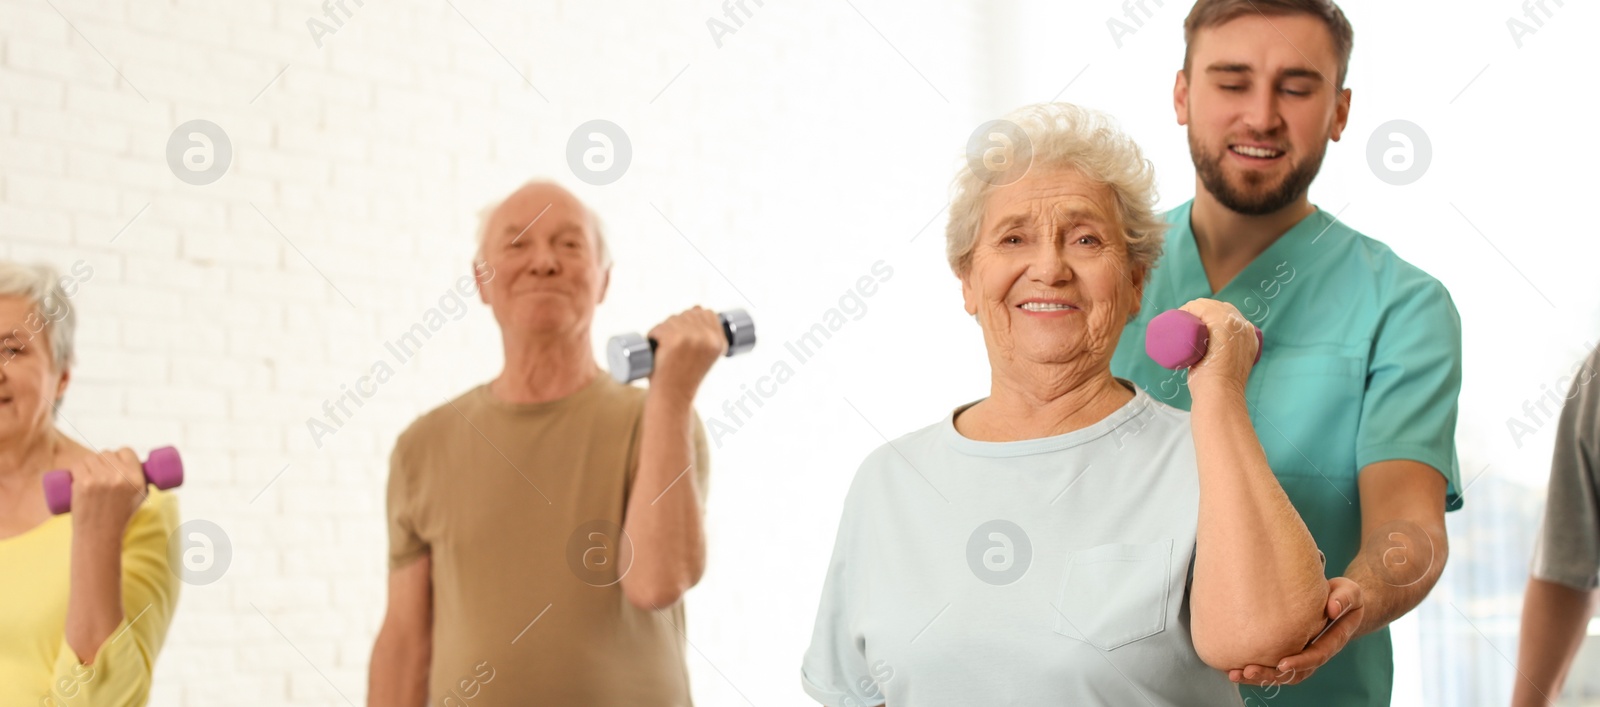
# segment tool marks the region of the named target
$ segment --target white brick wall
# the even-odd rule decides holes
[[[789,357],[782,345],[809,329],[880,258],[895,269],[859,322],[851,321],[715,448],[709,519],[710,568],[688,600],[691,675],[698,705],[807,705],[796,681],[845,489],[864,452],[987,392],[985,352],[943,262],[941,212],[960,149],[977,124],[1019,104],[1061,97],[1112,111],[1157,164],[1164,205],[1192,195],[1190,159],[1169,98],[1187,3],[1148,3],[1149,21],[1115,47],[1105,22],[1125,15],[1122,0],[1061,3],[1050,0],[744,0],[753,14],[717,48],[706,26],[723,1],[649,2],[368,0],[318,49],[305,22],[323,14],[319,0],[0,0],[0,257],[94,268],[78,294],[80,358],[62,418],[67,429],[94,446],[180,446],[191,472],[179,495],[184,518],[216,522],[232,542],[233,564],[217,583],[187,587],[156,673],[155,706],[364,704],[368,656],[385,601],[383,490],[392,439],[415,416],[497,371],[499,337],[481,305],[446,326],[319,449],[305,423],[361,376],[467,271],[476,209],[531,176],[558,178],[601,212],[618,262],[594,337],[647,326],[692,303],[752,310],[764,343],[748,356],[719,363],[698,399],[708,422]],[[1350,79],[1357,95],[1345,139],[1331,148],[1311,197],[1444,280],[1462,311],[1468,356],[1460,434],[1464,474],[1483,468],[1537,487],[1548,465],[1551,427],[1515,450],[1504,423],[1595,342],[1594,243],[1564,204],[1584,205],[1593,180],[1577,177],[1573,157],[1596,154],[1587,93],[1571,90],[1571,67],[1584,65],[1594,9],[1569,2],[1519,48],[1505,34],[1519,3],[1479,3],[1456,11],[1347,0],[1359,36]],[[1492,644],[1421,662],[1416,618],[1398,626],[1397,704],[1417,704],[1457,673],[1491,674],[1506,689],[1515,631],[1491,630]],[[1425,180],[1400,189],[1368,171],[1367,139],[1390,118],[1415,120],[1433,136],[1435,165]],[[622,125],[634,145],[629,173],[604,188],[580,183],[566,166],[565,143],[577,125],[597,117]],[[166,165],[168,135],[194,118],[221,125],[234,148],[227,175],[206,187],[181,182]],[[1450,575],[1431,603],[1455,597],[1480,626],[1514,626],[1515,610],[1494,621]],[[1499,149],[1494,137],[1528,132],[1529,121],[1561,150]],[[1450,635],[1468,631],[1444,608]]]
[[[369,0],[317,49],[304,23],[323,11],[314,0],[231,2],[208,0],[0,0],[0,257],[94,267],[79,296],[81,356],[63,414],[64,426],[94,446],[180,446],[191,471],[180,497],[184,519],[209,519],[225,529],[234,552],[230,569],[216,584],[186,587],[157,674],[153,705],[362,705],[369,652],[385,600],[383,489],[391,440],[414,417],[498,370],[498,336],[481,305],[447,326],[319,450],[305,422],[386,354],[383,350],[466,272],[476,208],[531,176],[556,177],[594,204],[605,217],[619,265],[595,335],[646,326],[692,303],[752,309],[772,344],[719,370],[700,398],[707,417],[782,356],[780,343],[810,326],[878,258],[901,272],[872,306],[908,307],[907,322],[927,307],[895,293],[929,281],[953,309],[937,223],[906,244],[940,207],[961,145],[982,116],[977,2],[767,2],[718,50],[705,25],[721,3],[523,3],[457,0],[449,2]],[[834,381],[892,374],[888,361],[857,371],[877,333],[861,326],[839,335],[759,417],[717,452],[711,512],[713,569],[690,598],[691,671],[700,704],[804,704],[796,679],[844,486],[862,452],[880,441],[840,400]],[[593,188],[574,179],[563,158],[569,133],[593,117],[622,124],[633,140],[633,167],[617,184]],[[168,134],[189,119],[210,119],[227,131],[234,157],[226,176],[205,187],[180,182],[165,163]],[[821,415],[815,435],[837,426],[843,444],[785,454],[785,466],[773,467],[772,452],[797,446],[792,429]],[[791,522],[770,522],[774,498],[801,499]]]

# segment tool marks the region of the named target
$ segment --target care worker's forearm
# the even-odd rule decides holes
[[[1587,632],[1587,626],[1600,598],[1600,590],[1583,591],[1535,578],[1529,580],[1524,600],[1516,679],[1511,707],[1544,707],[1556,701],[1572,662]]]
[[[1286,656],[1299,652],[1322,626],[1328,588],[1314,540],[1273,475],[1251,422],[1242,392],[1232,391],[1226,394],[1196,395],[1190,413],[1199,471],[1200,504],[1193,592],[1191,603],[1196,648],[1210,666],[1226,669],[1254,664],[1273,665]]]
[[[641,608],[664,608],[678,601],[701,577],[706,559],[697,471],[691,467],[694,459],[692,393],[652,387],[646,398],[638,469],[626,509],[624,529],[633,546],[633,564],[621,582],[629,601]]]
[[[1361,585],[1364,611],[1361,626],[1355,628],[1353,639],[1384,628],[1419,605],[1437,583],[1442,573],[1448,551],[1444,528],[1430,528],[1421,531],[1427,538],[1401,538],[1369,537],[1343,575]],[[1409,566],[1426,567],[1417,577],[1405,569]],[[1416,531],[1408,529],[1407,536]]]
[[[121,528],[92,526],[74,529],[72,548],[69,597],[65,631],[66,642],[83,664],[92,664],[100,649],[123,619],[121,576],[122,572],[121,548],[122,532]]]

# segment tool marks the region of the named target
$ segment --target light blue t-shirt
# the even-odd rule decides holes
[[[1240,706],[1237,688],[1197,656],[1189,631],[1188,585],[1198,522],[1198,477],[1189,413],[1167,406],[1127,381],[1121,381],[1136,397],[1103,420],[1067,434],[1017,442],[980,442],[960,436],[953,422],[961,406],[940,422],[880,447],[863,460],[847,496],[809,650],[803,658],[802,688],[829,707],[892,704],[896,707],[999,705],[1149,705],[1153,707]]]

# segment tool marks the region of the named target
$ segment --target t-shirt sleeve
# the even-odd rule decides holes
[[[1445,286],[1418,270],[1405,276],[1382,316],[1373,344],[1356,444],[1356,469],[1363,469],[1376,462],[1401,459],[1425,463],[1446,476],[1446,506],[1449,511],[1461,508],[1458,460],[1454,440],[1459,408],[1458,399],[1462,376],[1462,338],[1460,317]]]
[[[1600,488],[1596,449],[1600,444],[1600,385],[1593,380],[1600,371],[1600,349],[1597,349],[1576,375],[1559,418],[1542,528],[1536,541],[1532,573],[1535,577],[1581,590],[1600,589]]]
[[[387,511],[389,546],[389,566],[391,571],[407,566],[429,550],[428,545],[416,531],[415,512],[416,508],[412,465],[409,452],[410,431],[398,437],[390,459],[390,473],[387,486]]]
[[[122,554],[122,586],[124,618],[101,645],[91,664],[83,664],[63,636],[59,646],[51,680],[51,695],[59,705],[91,707],[117,707],[147,703],[154,667],[175,611],[180,585],[177,573],[170,566],[167,541],[177,529],[179,517],[176,497],[155,490],[135,513],[124,536]]]
[[[828,707],[865,707],[884,704],[885,699],[876,682],[865,655],[865,640],[856,623],[852,598],[859,595],[854,589],[854,568],[850,559],[857,542],[858,515],[853,502],[855,494],[853,489],[846,501],[824,583],[811,643],[803,658],[801,681],[805,693]]]

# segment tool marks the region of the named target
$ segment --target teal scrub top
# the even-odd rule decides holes
[[[1361,544],[1360,470],[1378,461],[1402,459],[1426,463],[1447,477],[1447,510],[1461,508],[1458,461],[1454,441],[1462,366],[1460,319],[1447,289],[1433,277],[1319,209],[1291,228],[1218,292],[1211,291],[1190,224],[1191,201],[1165,214],[1169,225],[1161,258],[1148,278],[1139,315],[1124,329],[1112,362],[1113,374],[1137,383],[1157,399],[1187,411],[1192,406],[1185,373],[1162,368],[1145,353],[1145,332],[1150,318],[1201,297],[1229,302],[1264,332],[1263,352],[1247,383],[1246,397],[1254,427],[1273,471],[1325,555],[1328,576],[1342,576]],[[1301,684],[1272,689],[1243,687],[1247,705],[1361,707],[1390,705],[1394,661],[1388,628],[1357,639]]]

